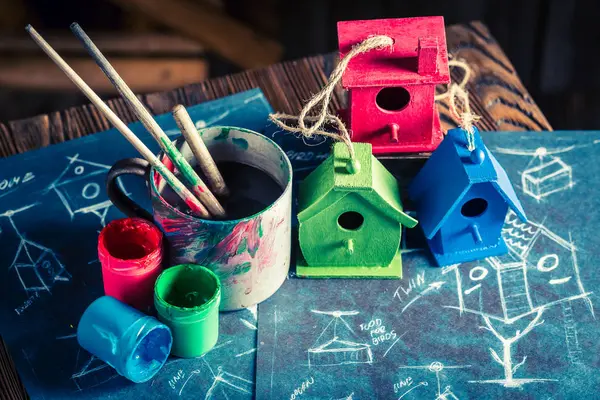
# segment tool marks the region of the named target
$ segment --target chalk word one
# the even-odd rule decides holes
[[[185,376],[185,372],[184,374],[183,370],[179,369],[175,375],[168,381],[170,387],[174,390],[176,390],[176,383],[183,379]]]

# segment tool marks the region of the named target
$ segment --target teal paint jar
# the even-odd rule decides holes
[[[84,312],[79,322],[77,330],[77,339],[81,347],[105,362],[116,370],[119,374],[136,383],[146,382],[150,379],[162,368],[170,353],[172,342],[172,336],[169,327],[152,317],[148,316],[110,296],[103,296],[92,302]]]
[[[199,265],[191,264],[184,264],[165,269],[158,278],[155,285],[154,300],[159,320],[171,328],[173,336],[173,345],[170,353],[177,356],[188,358],[201,356],[213,348],[218,339],[219,329],[219,309],[221,298],[221,285],[217,276],[209,269]]]

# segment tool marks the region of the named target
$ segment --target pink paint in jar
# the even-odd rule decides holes
[[[102,269],[102,274],[105,294],[113,297],[143,312],[148,312],[152,309],[153,303],[154,285],[157,277],[162,272],[163,250],[163,236],[161,231],[153,224],[141,218],[124,218],[111,221],[100,233],[98,243],[98,254]]]

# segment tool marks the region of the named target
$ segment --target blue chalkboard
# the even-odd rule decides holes
[[[172,358],[152,381],[142,384],[134,384],[117,375],[114,370],[79,347],[75,336],[78,320],[84,310],[94,299],[103,294],[101,272],[96,249],[98,233],[109,220],[124,217],[109,201],[104,190],[104,180],[109,167],[119,159],[137,156],[136,152],[117,131],[111,130],[61,144],[0,160],[0,280],[3,284],[0,294],[0,332],[7,344],[28,392],[33,399],[168,398],[253,398],[257,326],[256,309],[221,314],[219,340],[215,349],[202,358],[189,360]],[[238,126],[269,134],[268,114],[273,111],[261,91],[256,89],[188,108],[196,127],[215,125]],[[149,207],[144,182],[131,176],[122,180],[122,185],[136,200]],[[170,113],[156,118],[167,134],[175,138],[179,133]],[[130,127],[154,152],[159,147],[138,122]]]
[[[600,325],[595,316],[600,282],[597,266],[600,250],[600,211],[600,167],[597,157],[600,146],[600,132],[482,132],[483,140],[505,168],[529,217],[529,223],[521,223],[512,212],[508,214],[503,234],[510,250],[508,255],[442,268],[435,267],[419,229],[407,230],[402,244],[404,275],[403,280],[325,280],[296,278],[293,273],[274,296],[259,305],[260,330],[258,336],[257,399],[436,399],[445,400],[493,398],[530,399],[597,398],[600,385]],[[402,161],[388,161],[387,166],[395,172],[402,172]]]

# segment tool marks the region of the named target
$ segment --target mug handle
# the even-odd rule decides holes
[[[143,177],[147,183],[150,171],[150,165],[146,160],[138,158],[126,158],[115,163],[109,171],[106,178],[106,188],[107,194],[112,203],[122,212],[129,217],[140,217],[154,224],[153,215],[130,198],[121,188],[118,184],[117,178],[122,175],[127,175],[129,174]]]

